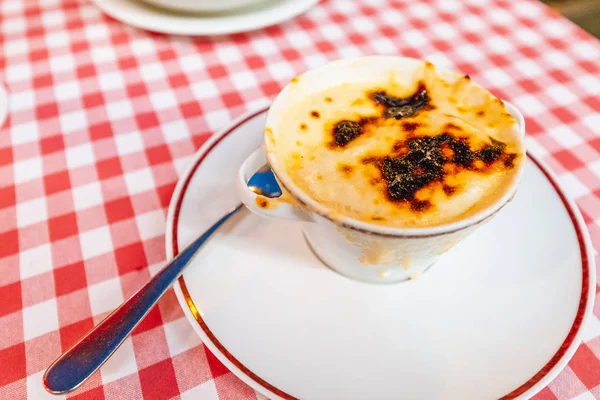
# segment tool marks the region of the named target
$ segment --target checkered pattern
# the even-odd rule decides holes
[[[40,377],[52,360],[151,277],[164,261],[165,214],[180,171],[210,134],[236,116],[275,95],[294,75],[330,60],[376,53],[415,56],[465,72],[499,96],[516,104],[526,114],[528,130],[527,146],[548,162],[581,208],[596,248],[600,248],[600,42],[536,1],[480,0],[461,1],[327,0],[296,20],[255,32],[210,39],[192,39],[153,34],[130,28],[102,14],[92,3],[82,0],[0,1],[0,77],[10,92],[10,117],[0,136],[0,399],[44,398]],[[69,398],[220,399],[257,398],[257,394],[232,375],[198,340],[170,291],[105,366]],[[538,395],[538,399],[600,399],[600,299],[596,300],[594,315],[585,330],[584,342],[563,372]]]

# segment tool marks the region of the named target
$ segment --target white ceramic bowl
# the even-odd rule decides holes
[[[147,3],[162,8],[176,11],[193,12],[210,12],[229,11],[254,5],[265,2],[265,0],[141,0]]]
[[[407,79],[412,79],[413,71],[423,67],[425,62],[411,58],[379,56],[371,56],[352,60],[339,60],[305,73],[300,78],[301,83],[292,88],[291,84],[282,90],[269,109],[265,132],[265,146],[250,155],[241,167],[237,183],[242,202],[254,213],[271,217],[302,221],[306,238],[314,251],[324,263],[342,274],[357,280],[378,283],[392,283],[419,276],[443,254],[481,225],[488,221],[514,197],[525,163],[521,163],[513,181],[502,196],[488,207],[466,218],[440,226],[412,228],[401,228],[373,224],[343,216],[333,216],[327,208],[317,202],[299,189],[289,176],[274,150],[277,137],[286,131],[281,128],[286,126],[285,111],[295,99],[306,97],[324,88],[348,82],[362,82],[376,76],[389,76],[390,71],[403,71]],[[274,202],[272,207],[260,207],[256,194],[246,186],[249,179],[267,160],[282,189],[294,198],[294,202]],[[505,102],[507,111],[515,118],[521,135],[525,135],[525,124],[523,116],[514,106]],[[462,74],[438,68],[442,77],[451,81],[458,79]],[[369,254],[377,254],[381,262],[369,263],[369,269],[359,260]]]

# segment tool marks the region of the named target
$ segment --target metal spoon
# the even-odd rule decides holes
[[[106,361],[118,348],[180,275],[203,244],[221,225],[243,207],[239,204],[220,219],[174,258],[143,287],[109,315],[49,366],[43,377],[43,383],[46,390],[54,394],[62,394],[70,392],[78,387],[103,365]],[[282,192],[270,168],[266,165],[250,178],[248,185],[251,189],[267,197],[273,198],[281,196]]]

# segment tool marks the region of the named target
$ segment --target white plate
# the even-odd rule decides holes
[[[580,212],[557,185],[554,176],[534,158],[529,159],[518,196],[494,219],[445,255],[442,260],[417,280],[393,285],[374,285],[352,281],[323,266],[310,251],[296,222],[262,219],[244,210],[231,220],[202,249],[174,288],[185,314],[204,343],[220,361],[251,387],[271,398],[342,399],[493,399],[505,396],[528,398],[548,384],[567,363],[579,345],[583,322],[592,312],[595,276],[591,246]],[[235,175],[242,160],[261,143],[266,110],[243,117],[201,147],[190,169],[182,176],[172,198],[167,221],[167,256],[171,257],[239,201],[235,189]]]
[[[276,24],[292,18],[304,12],[317,4],[319,0],[271,0],[264,4],[249,8],[236,12],[201,14],[188,13],[176,13],[154,7],[139,0],[92,0],[101,10],[110,16],[124,23],[138,28],[167,34],[186,35],[215,35],[228,34],[253,30]]]
[[[5,88],[0,84],[0,127],[1,129],[3,125],[7,116],[8,110],[8,94]]]

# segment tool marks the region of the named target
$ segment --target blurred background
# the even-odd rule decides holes
[[[545,3],[559,13],[568,18],[587,31],[600,39],[600,0],[545,0],[544,3]]]

